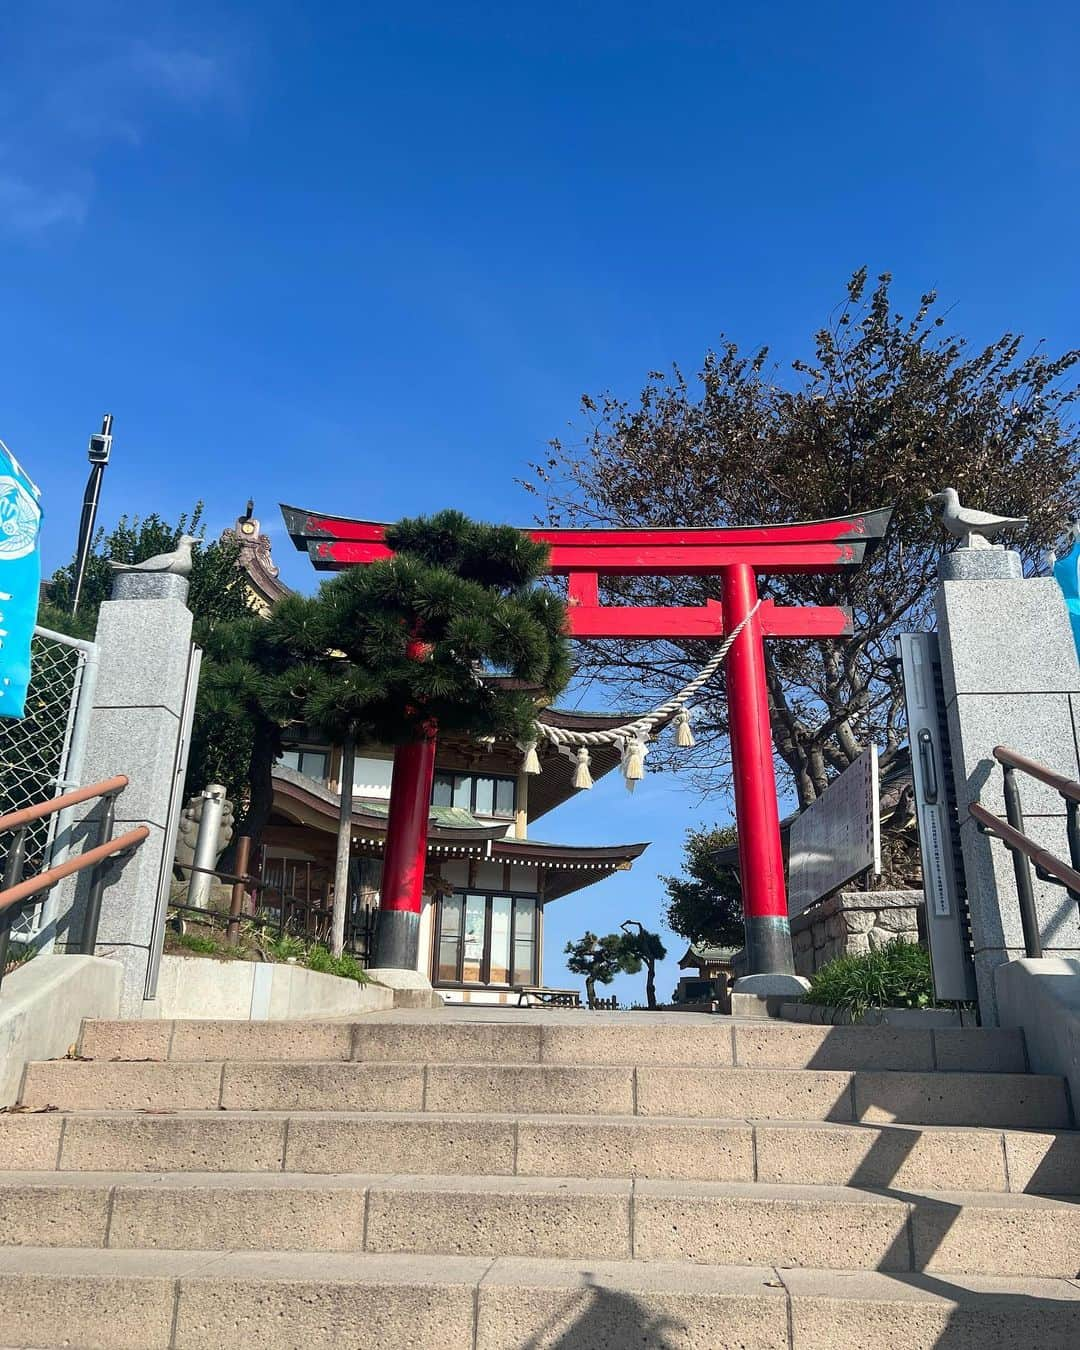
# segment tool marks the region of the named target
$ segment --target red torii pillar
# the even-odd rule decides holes
[[[757,574],[828,574],[857,568],[886,532],[891,512],[888,508],[821,521],[715,529],[533,529],[525,532],[550,546],[550,573],[568,576],[569,635],[582,638],[720,639],[750,613],[758,599]],[[748,973],[791,977],[794,971],[788,916],[763,645],[764,639],[851,636],[851,612],[842,607],[780,606],[766,600],[736,640],[725,663]],[[382,885],[377,965],[415,968],[435,739],[396,750]],[[313,513],[282,505],[286,525],[296,547],[307,552],[317,570],[337,570],[390,557],[381,523]],[[606,606],[599,603],[600,576],[679,576],[719,576],[722,601],[699,607]]]

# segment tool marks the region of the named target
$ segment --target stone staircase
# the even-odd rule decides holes
[[[965,1347],[1078,1347],[1080,1333],[1080,1143],[1062,1080],[1028,1073],[1020,1032],[742,1024],[718,1017],[460,1009],[315,1023],[86,1023],[76,1058],[28,1065],[20,1110],[1,1115],[0,1344],[13,1347],[432,1346],[448,1350],[667,1350]]]

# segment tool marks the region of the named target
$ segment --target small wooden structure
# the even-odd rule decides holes
[[[678,1005],[718,1005],[716,1011],[730,1011],[730,986],[734,979],[734,962],[743,949],[722,947],[699,943],[689,945],[678,963],[680,969],[695,971],[694,975],[681,977],[673,996],[673,1002]]]

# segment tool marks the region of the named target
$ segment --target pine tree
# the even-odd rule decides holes
[[[547,571],[548,549],[514,528],[481,524],[449,509],[427,518],[406,519],[386,529],[386,542],[395,552],[390,559],[349,569],[324,583],[316,597],[288,596],[276,606],[270,625],[274,642],[295,659],[294,688],[301,688],[304,722],[347,749],[359,743],[397,744],[437,732],[527,740],[536,715],[538,698],[552,699],[565,687],[570,671],[564,605],[551,591],[534,585]],[[335,951],[343,934],[351,801],[351,765],[343,765],[334,929]]]
[[[626,933],[613,933],[600,937],[588,930],[577,942],[568,942],[564,950],[567,958],[566,965],[570,972],[584,976],[588,1006],[593,1009],[596,1004],[596,982],[609,986],[619,972],[636,973],[640,970],[641,962],[637,954],[628,948]]]
[[[718,860],[720,850],[732,848],[738,841],[735,826],[720,826],[707,829],[688,829],[686,833],[684,870],[688,876],[660,876],[669,894],[664,917],[667,927],[692,943],[739,946],[744,940],[744,925],[740,879],[734,868]]]
[[[306,689],[292,651],[283,645],[267,620],[251,612],[245,617],[207,627],[203,638],[205,645],[192,757],[198,754],[204,774],[213,766],[216,754],[223,757],[216,772],[203,780],[224,782],[236,800],[244,801],[235,836],[248,835],[255,851],[271,812],[273,795],[272,769],[281,754],[283,728],[301,720]],[[234,747],[241,747],[241,757],[232,760]],[[243,764],[243,777],[237,782],[237,768]]]
[[[626,920],[620,926],[626,935],[624,939],[624,950],[638,958],[640,964],[644,964],[646,971],[646,987],[647,1005],[650,1010],[655,1010],[657,1005],[655,989],[656,964],[667,956],[667,951],[659,935],[646,929],[640,921]]]

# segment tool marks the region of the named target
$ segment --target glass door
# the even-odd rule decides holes
[[[513,985],[535,983],[537,976],[537,901],[532,897],[466,892],[440,896],[438,900],[436,950],[432,980],[439,984],[490,985],[506,988]]]
[[[440,926],[438,950],[437,981],[445,983],[459,982],[459,968],[464,900],[460,895],[442,895],[440,902]]]
[[[511,968],[511,930],[512,902],[509,896],[496,896],[491,897],[490,937],[489,950],[489,971],[488,980],[490,984],[510,985]]]
[[[484,895],[468,894],[465,898],[463,955],[460,979],[464,983],[482,983],[484,979],[483,971],[486,931],[487,899]]]

